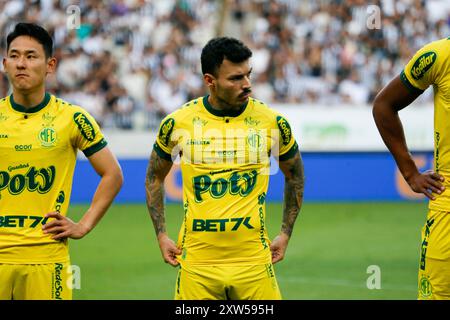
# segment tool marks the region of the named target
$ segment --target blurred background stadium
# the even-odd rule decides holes
[[[244,41],[253,51],[253,95],[286,115],[301,146],[306,172],[305,202],[284,261],[277,265],[279,283],[286,299],[416,299],[416,277],[420,245],[420,229],[425,220],[426,204],[423,198],[410,192],[378,135],[371,114],[371,103],[377,92],[402,69],[414,52],[427,42],[450,36],[450,0],[319,0],[119,0],[115,1],[25,0],[0,1],[0,29],[2,41],[17,21],[37,22],[49,29],[55,40],[55,54],[59,62],[56,74],[48,78],[49,91],[88,110],[99,122],[123,168],[126,182],[111,210],[94,231],[81,241],[71,241],[72,262],[81,269],[81,289],[73,291],[76,299],[172,299],[176,271],[163,263],[145,205],[144,180],[147,162],[160,119],[188,100],[206,94],[201,75],[199,60],[201,49],[210,38],[219,35],[234,36]],[[432,92],[430,88],[409,108],[401,112],[409,144],[420,167],[424,170],[432,166]],[[75,175],[70,216],[77,220],[92,197],[98,179],[86,160],[80,156]],[[175,238],[182,219],[180,173],[176,166],[167,180],[167,216],[170,235]],[[271,238],[280,230],[283,177],[276,171],[271,178],[267,219]],[[381,272],[381,289],[367,288],[367,267],[377,265]],[[0,73],[0,94],[4,96],[10,93],[6,75]],[[1,42],[1,55],[5,54],[5,41]]]

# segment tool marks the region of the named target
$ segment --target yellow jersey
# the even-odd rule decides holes
[[[85,110],[46,93],[43,102],[28,110],[14,102],[13,94],[0,100],[0,263],[13,264],[32,264],[66,262],[69,258],[67,241],[59,241],[51,239],[51,234],[42,233],[42,225],[47,222],[46,213],[57,211],[65,216],[68,209],[76,160],[77,149],[81,149],[87,157],[107,146],[96,122]]]
[[[263,264],[271,262],[270,242],[265,221],[265,201],[270,173],[277,169],[270,169],[270,154],[282,160],[287,160],[296,154],[298,147],[287,120],[263,103],[252,98],[237,112],[224,112],[212,108],[206,96],[188,102],[179,109],[166,117],[161,123],[154,147],[159,156],[171,161],[178,160],[181,167],[183,187],[184,219],[178,238],[178,244],[182,249],[182,254],[178,259],[181,264],[186,263],[193,265],[218,264]]]
[[[441,195],[435,194],[436,200],[429,202],[429,208],[434,209],[448,211],[450,210],[450,106],[450,38],[446,38],[430,43],[426,45],[416,52],[412,59],[408,63],[400,75],[402,81],[412,92],[421,93],[431,85],[433,85],[434,95],[434,168],[436,172],[444,176],[446,189]]]

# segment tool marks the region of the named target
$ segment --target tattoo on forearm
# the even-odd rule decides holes
[[[163,181],[171,167],[171,163],[159,157],[154,150],[152,152],[147,170],[145,186],[146,186],[146,191],[147,207],[155,229],[156,235],[166,231],[164,208],[164,186]]]
[[[284,192],[283,215],[282,227],[281,230],[290,237],[292,233],[295,222],[303,202],[304,184],[304,176],[303,165],[300,153],[298,153],[295,157],[288,161],[288,172],[290,173],[285,176],[285,188]]]

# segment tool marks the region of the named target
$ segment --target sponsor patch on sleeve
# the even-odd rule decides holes
[[[276,121],[277,119],[277,123],[281,136],[283,145],[288,145],[291,140],[292,136],[292,132],[290,126],[288,122],[285,118],[281,116],[277,116]]]
[[[96,134],[95,136],[95,131],[94,127],[87,117],[82,113],[80,112],[76,112],[73,117],[74,121],[78,127],[80,131],[80,132],[85,139],[89,141],[94,141]]]
[[[159,131],[158,138],[161,144],[162,144],[166,147],[168,146],[170,141],[171,135],[173,131],[175,120],[172,118],[167,118],[161,126]]]
[[[437,54],[435,52],[429,51],[431,52],[426,52],[418,57],[411,68],[411,74],[414,79],[417,80],[421,79],[424,75],[432,66],[435,62],[437,58]]]

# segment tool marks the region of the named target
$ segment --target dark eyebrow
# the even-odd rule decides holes
[[[233,74],[228,77],[228,79],[231,79],[240,78],[246,74],[242,74],[240,73],[238,74]],[[250,68],[250,69],[247,74],[251,74],[253,69],[254,68]]]
[[[30,50],[25,50],[24,53],[26,54],[33,53],[37,54],[38,52],[37,50],[33,49],[28,49]],[[13,48],[12,50],[11,48],[9,53],[19,53],[22,51]]]

